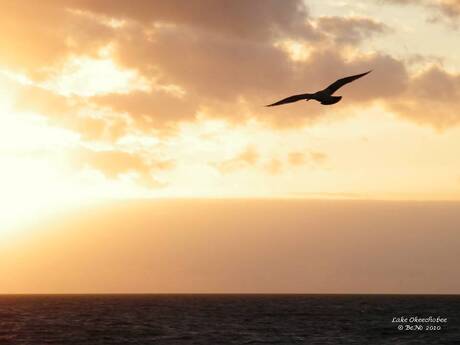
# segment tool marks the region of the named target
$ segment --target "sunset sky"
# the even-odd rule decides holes
[[[177,198],[198,199],[230,198],[241,201],[234,209],[244,211],[244,199],[322,199],[334,213],[344,200],[370,200],[427,202],[460,200],[460,43],[460,3],[455,0],[311,0],[251,0],[148,0],[129,1],[117,0],[0,0],[0,243],[6,239],[39,236],[33,230],[19,231],[22,227],[38,226],[57,210],[67,212],[78,206],[106,200]],[[344,99],[333,106],[322,106],[313,101],[268,108],[263,106],[293,94],[318,91],[338,78],[370,70],[374,72],[336,92]],[[26,248],[15,242],[12,247],[0,254],[0,273],[26,271],[29,278],[1,287],[0,292],[32,291],[34,267],[21,268],[12,263]],[[102,285],[71,289],[63,282],[41,287],[38,291],[103,291]],[[409,220],[401,220],[391,231],[415,224],[421,208],[406,212]],[[452,208],[456,203],[442,203],[450,217],[446,225],[450,230],[460,225]],[[271,233],[258,222],[263,204],[258,205],[254,214],[243,215]],[[297,284],[274,286],[272,290],[303,291]],[[413,291],[399,281],[384,291]],[[226,219],[216,205],[215,225]],[[46,249],[35,247],[24,264]],[[449,279],[443,284],[429,291],[448,291]],[[142,231],[148,230],[147,212],[142,213]],[[113,283],[109,291],[133,290]],[[324,227],[333,238],[336,229],[328,222]],[[453,231],[445,239],[454,243],[460,241]],[[96,230],[98,222],[94,220],[84,227]],[[180,219],[180,205],[169,205],[175,212]],[[316,220],[328,217],[312,211]],[[350,217],[358,217],[361,211],[353,209]],[[72,268],[74,257],[62,264]],[[166,284],[156,290],[175,290]],[[113,232],[123,242],[123,231]],[[104,231],[111,231],[112,225],[104,223]],[[188,234],[176,235],[185,242]],[[348,291],[358,290],[352,283]],[[142,291],[153,289],[148,283]],[[252,291],[249,282],[244,291]],[[321,283],[316,289],[326,291]]]

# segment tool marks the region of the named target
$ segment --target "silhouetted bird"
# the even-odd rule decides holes
[[[336,81],[323,90],[317,92],[312,94],[308,93],[291,96],[274,103],[266,106],[275,106],[294,102],[305,99],[307,101],[313,99],[319,102],[324,105],[329,105],[337,103],[341,100],[342,96],[332,96],[338,89],[347,84],[370,73],[372,71],[368,71],[368,72],[356,75],[343,78]]]

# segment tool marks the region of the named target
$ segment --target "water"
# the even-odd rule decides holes
[[[26,344],[30,345],[59,344],[143,344],[325,344],[460,344],[460,296],[337,295],[78,295],[30,296],[0,296],[0,345]],[[398,323],[392,323],[392,319],[399,316],[426,318],[430,316],[447,318],[447,322],[440,324],[426,323],[422,325],[441,325],[442,330],[397,330]],[[421,325],[416,322],[402,325]]]

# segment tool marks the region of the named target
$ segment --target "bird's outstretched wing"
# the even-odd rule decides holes
[[[347,77],[339,79],[327,87],[325,90],[326,91],[331,95],[343,86],[353,81],[366,75],[372,71],[369,71],[364,73]]]
[[[267,105],[267,107],[270,106],[275,106],[284,104],[289,103],[295,102],[304,99],[308,99],[310,95],[308,94],[297,94],[299,95],[294,95],[281,100],[272,104]]]

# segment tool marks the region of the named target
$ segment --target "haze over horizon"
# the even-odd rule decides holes
[[[0,243],[0,293],[359,293],[460,294],[458,258],[460,218],[458,214],[460,203],[422,202],[315,201],[301,200],[206,200],[190,200],[122,201],[81,210],[30,228],[28,236],[9,237],[7,243]]]

